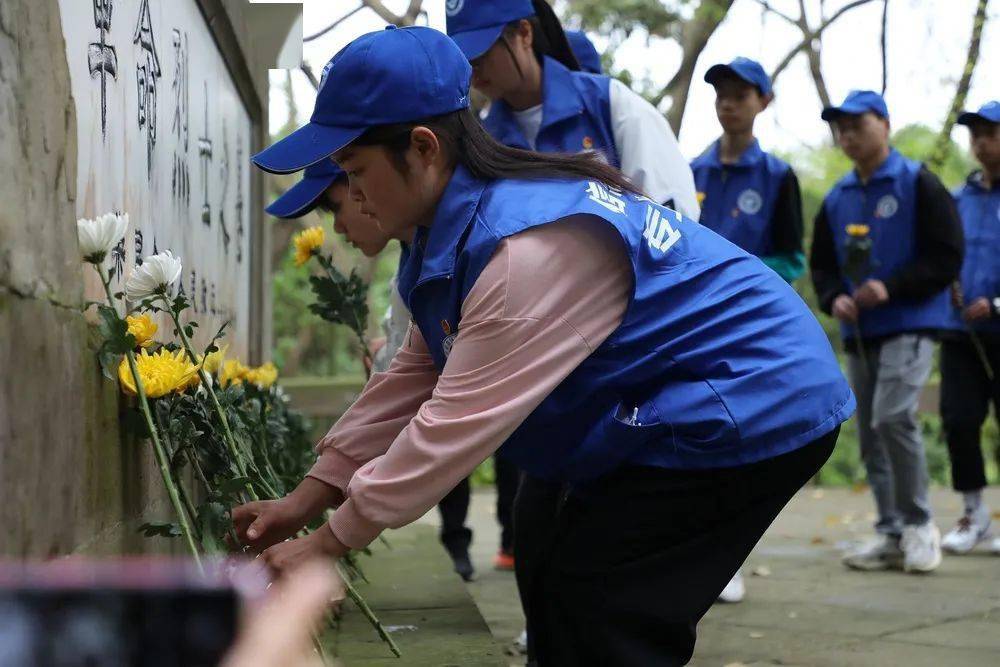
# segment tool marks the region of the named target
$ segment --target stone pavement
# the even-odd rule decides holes
[[[793,500],[772,526],[746,564],[747,599],[740,605],[715,605],[701,622],[693,665],[718,667],[744,665],[884,665],[931,666],[1000,665],[1000,558],[981,549],[963,557],[947,556],[938,572],[921,576],[892,573],[855,573],[839,564],[840,553],[854,541],[869,537],[873,514],[868,490],[806,488]],[[513,574],[492,571],[491,562],[499,539],[493,512],[494,495],[488,489],[474,494],[470,518],[475,534],[472,556],[480,577],[468,587],[496,640],[506,647],[523,626]],[[935,489],[931,497],[942,533],[951,527],[962,509],[956,495],[945,489]],[[1000,510],[1000,487],[987,490],[986,498],[993,510]],[[434,511],[421,521],[433,524],[438,520]],[[509,665],[524,664],[522,659],[509,657]]]

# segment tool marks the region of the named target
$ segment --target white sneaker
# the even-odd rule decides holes
[[[525,628],[520,635],[513,641],[513,648],[521,654],[526,656],[528,648],[527,645],[527,633]]]
[[[934,522],[930,521],[920,526],[908,526],[904,527],[901,545],[904,556],[904,571],[909,572],[916,572],[920,573],[929,572],[937,568],[942,560],[940,533]]]
[[[741,570],[738,570],[720,594],[717,600],[727,603],[737,603],[742,601],[745,596],[745,586]]]
[[[864,571],[874,571],[894,569],[903,569],[904,555],[898,538],[887,535],[880,535],[862,545],[855,550],[845,555],[842,560],[843,564],[849,568]]]
[[[979,543],[988,538],[991,518],[988,508],[981,506],[974,514],[961,517],[954,528],[946,534],[942,540],[942,548],[949,553],[958,554],[964,554],[969,552]]]
[[[992,541],[988,549],[995,555],[1000,556],[1000,537],[995,537]]]

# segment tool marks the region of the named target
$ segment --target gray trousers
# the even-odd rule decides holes
[[[928,336],[905,334],[884,341],[878,349],[865,349],[868,366],[867,374],[859,355],[849,355],[849,372],[858,403],[857,415],[861,453],[878,512],[876,532],[900,536],[904,525],[923,525],[932,518],[928,497],[928,475],[924,446],[917,414],[918,399],[931,369],[934,343]]]

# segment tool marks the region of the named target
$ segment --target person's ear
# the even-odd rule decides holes
[[[431,166],[441,158],[442,152],[442,148],[439,139],[433,131],[424,126],[417,126],[411,131],[410,150],[413,156],[420,165],[425,169]]]
[[[760,95],[761,103],[761,111],[765,111],[774,99],[774,95],[773,92],[765,95]]]
[[[516,33],[515,32],[517,43],[528,50],[532,50],[533,46],[533,27],[530,21],[526,19],[521,19],[518,23]]]

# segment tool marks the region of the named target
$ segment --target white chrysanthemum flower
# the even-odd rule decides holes
[[[99,264],[103,262],[107,254],[123,237],[128,226],[128,214],[121,214],[109,213],[100,216],[93,220],[82,218],[77,221],[79,245],[84,261],[95,264]]]
[[[180,260],[169,251],[164,251],[158,254],[146,257],[141,265],[135,267],[125,285],[125,293],[128,300],[132,302],[139,302],[156,294],[165,294],[170,286],[177,280],[181,273],[182,267]]]

